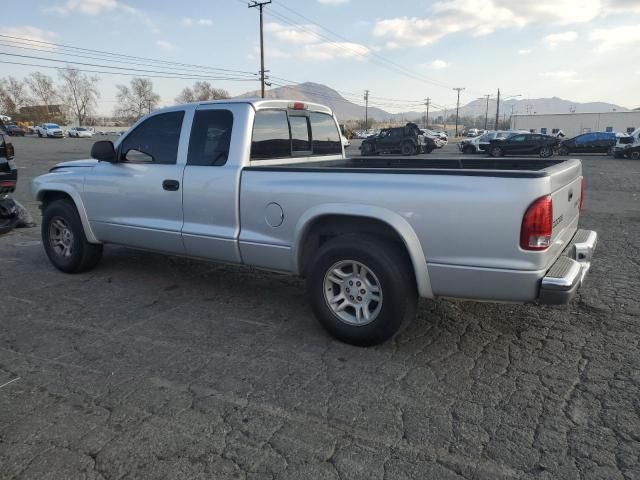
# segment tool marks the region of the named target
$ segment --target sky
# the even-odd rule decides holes
[[[640,107],[640,0],[371,0],[275,0],[264,8],[265,66],[274,85],[311,81],[332,87],[350,100],[361,103],[365,89],[370,91],[370,104],[393,112],[413,110],[428,96],[435,107],[456,105],[455,87],[462,87],[461,104],[500,90],[503,96],[519,95],[523,98],[559,97],[577,102],[604,101],[630,108]],[[40,67],[0,63],[0,77],[22,77],[36,70],[56,77],[54,67],[71,61],[94,65],[72,65],[81,69],[125,73],[117,75],[99,74],[101,95],[97,113],[110,116],[115,106],[116,84],[127,84],[133,75],[177,76],[181,78],[151,78],[164,106],[172,104],[181,89],[201,78],[235,95],[259,88],[259,14],[243,0],[170,1],[158,0],[31,0],[27,9],[22,2],[5,2],[0,29],[0,39],[0,62],[29,63]],[[117,54],[107,56],[68,48],[75,47]],[[23,48],[15,48],[17,38],[50,43],[19,43]],[[121,68],[147,70],[141,73]],[[150,60],[184,64],[156,63]]]

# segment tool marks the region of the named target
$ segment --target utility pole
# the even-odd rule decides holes
[[[445,106],[444,111],[444,115],[443,124],[444,122],[443,128],[444,132],[446,133],[447,129],[447,109]]]
[[[369,94],[369,90],[365,90],[364,98],[365,102],[365,130],[368,130],[368,104]]]
[[[499,116],[500,95],[500,89],[498,89],[497,96],[497,105],[495,123],[495,130],[498,130]]]
[[[457,91],[457,96],[456,113],[456,117],[455,134],[456,138],[458,135],[458,130],[459,112],[459,108],[460,92],[465,90],[465,88],[461,88],[459,87],[457,88],[453,88],[453,90]]]
[[[488,118],[488,113],[489,101],[490,95],[488,94],[483,96],[486,97],[486,106],[485,117],[484,130],[487,130]]]
[[[253,8],[258,7],[260,15],[260,42],[261,64],[260,77],[261,75],[261,97],[264,98],[265,96],[265,77],[264,54],[263,29],[263,10],[264,6],[270,4],[273,0],[264,0],[262,1],[252,0],[248,7],[249,8]]]
[[[425,128],[428,128],[429,115],[429,111],[430,103],[431,100],[428,96],[425,100],[426,112],[425,116],[425,120],[424,125],[425,123]]]

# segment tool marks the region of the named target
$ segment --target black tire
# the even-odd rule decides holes
[[[401,151],[402,155],[408,156],[411,155],[415,155],[417,151],[416,146],[413,142],[406,141],[401,144]]]
[[[426,153],[429,154],[433,152],[436,148],[436,147],[432,145],[428,145],[426,148]]]
[[[368,143],[362,143],[361,148],[361,154],[362,156],[373,155],[374,153],[374,148],[372,144]]]
[[[542,158],[548,158],[552,156],[553,155],[553,151],[552,147],[548,145],[545,145],[540,148],[539,155]]]
[[[61,199],[52,202],[44,206],[41,230],[42,239],[45,251],[52,264],[61,271],[68,273],[80,273],[94,268],[101,259],[103,248],[102,244],[92,244],[88,242],[79,216],[75,206],[71,200]],[[70,254],[66,256],[59,253],[53,245],[51,236],[52,232],[52,222],[62,220],[71,234],[71,249]]]
[[[559,147],[557,151],[557,154],[561,156],[567,156],[569,153],[568,149],[565,147]]]
[[[38,135],[41,139],[43,136],[41,132],[38,132]]]
[[[639,160],[640,158],[640,153],[639,151],[635,151],[630,154],[629,155],[631,159],[635,160]]]
[[[394,243],[372,236],[350,234],[337,237],[324,244],[316,254],[307,273],[307,288],[310,301],[315,315],[332,336],[346,343],[362,346],[369,346],[379,344],[389,339],[399,331],[404,323],[414,317],[417,300],[415,280],[411,264],[406,255]],[[380,309],[370,322],[363,325],[355,325],[340,318],[338,313],[334,312],[325,296],[326,281],[325,277],[332,268],[341,261],[357,261],[374,274],[379,286],[382,301],[375,307]],[[345,307],[344,311],[353,310],[353,307]]]
[[[476,150],[473,146],[469,145],[465,145],[462,150],[462,153],[465,154],[473,154],[477,151]]]
[[[492,146],[489,151],[489,155],[492,157],[500,157],[504,155],[504,153],[501,147],[497,146]]]

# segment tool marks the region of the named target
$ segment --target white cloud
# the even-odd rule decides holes
[[[64,14],[76,12],[92,15],[97,15],[104,12],[113,10],[119,7],[119,4],[117,0],[67,0],[65,3],[60,5],[51,7],[53,11]]]
[[[175,45],[167,41],[163,40],[157,40],[156,43],[158,46],[165,50],[170,51],[175,50]]]
[[[629,25],[627,26],[623,26],[604,29],[597,29],[591,32],[589,39],[593,42],[597,43],[596,50],[600,52],[605,52],[629,46],[633,44],[636,45],[640,42],[640,26],[636,25]]]
[[[531,53],[532,53],[532,49],[520,49],[519,51],[518,49],[518,54],[521,55],[527,55]]]
[[[317,29],[313,26],[303,25],[304,30],[288,27],[275,22],[268,22],[264,28],[266,32],[274,34],[275,37],[281,40],[296,44],[306,44],[318,41],[318,37],[313,32]]]
[[[210,19],[205,18],[201,18],[198,20],[198,24],[202,26],[209,26],[213,25],[213,21]]]
[[[527,1],[503,0],[437,0],[432,6],[428,16],[422,17],[401,17],[378,20],[373,29],[373,34],[388,41],[388,49],[397,46],[423,46],[431,44],[448,35],[462,33],[478,36],[490,34],[499,29],[520,28],[533,24],[554,25],[564,25],[584,23],[599,17],[604,17],[612,12],[631,11],[640,11],[640,2],[636,0],[545,0]]]
[[[349,0],[317,0],[322,4],[327,4],[334,5],[341,4],[349,2]]]
[[[443,60],[439,59],[436,59],[429,64],[431,68],[438,70],[445,69],[449,67],[449,64]]]
[[[187,27],[189,27],[193,25],[193,19],[189,17],[183,17],[180,21],[181,25]]]
[[[304,46],[302,53],[300,55],[303,59],[322,60],[330,60],[338,58],[353,58],[357,60],[361,60],[370,53],[370,49],[363,45],[349,42],[323,42]]]
[[[564,83],[581,83],[585,80],[578,77],[577,72],[573,71],[551,71],[547,72],[543,72],[539,74],[542,77]]]
[[[544,37],[542,42],[545,43],[549,49],[555,49],[559,44],[572,42],[577,40],[578,36],[577,32],[571,31],[567,31],[567,32],[551,34]]]
[[[0,33],[6,35],[27,40],[23,43],[28,44],[30,48],[35,48],[41,50],[52,50],[56,48],[55,46],[42,44],[37,42],[52,42],[57,35],[56,33],[31,26],[24,26],[20,27],[14,27],[0,28]]]

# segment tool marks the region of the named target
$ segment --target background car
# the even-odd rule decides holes
[[[552,136],[537,134],[518,134],[505,138],[497,138],[490,141],[489,151],[489,155],[493,157],[498,157],[511,154],[522,155],[538,154],[541,157],[546,158],[552,156],[555,149],[558,143],[558,139]]]
[[[93,136],[93,132],[90,130],[86,128],[82,127],[72,127],[68,132],[68,136],[70,137],[81,138],[90,138]]]
[[[25,135],[25,131],[21,128],[14,124],[9,124],[11,125],[6,125],[6,130],[8,135],[13,136],[23,136]]]
[[[59,125],[52,123],[45,123],[35,128],[39,137],[58,138],[63,138],[64,134],[62,130]]]
[[[557,151],[558,155],[567,155],[571,153],[604,153],[613,154],[613,149],[616,143],[616,134],[612,132],[591,132],[582,134],[570,139],[564,140],[559,144]]]

